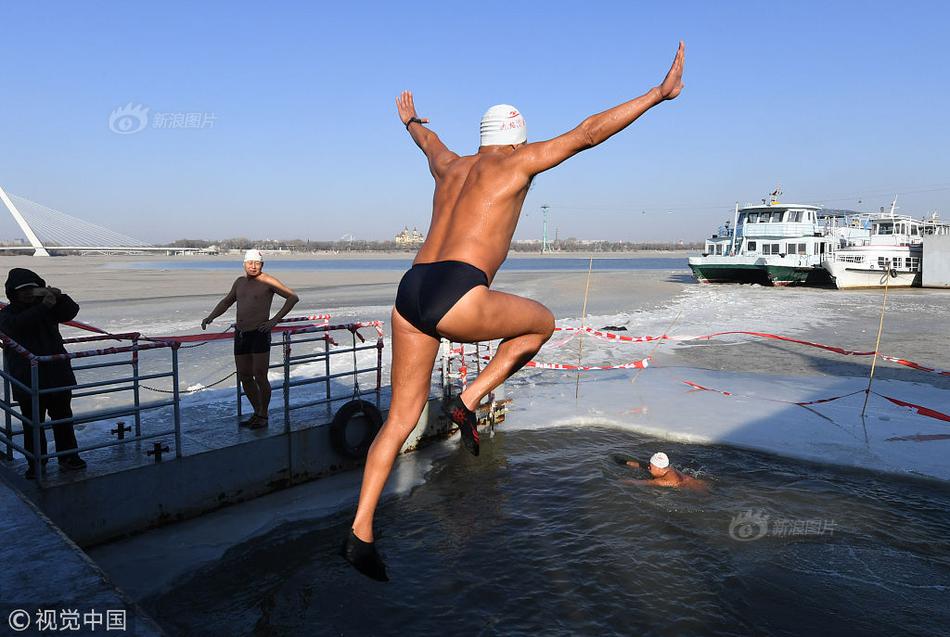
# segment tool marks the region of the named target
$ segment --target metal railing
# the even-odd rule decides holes
[[[283,412],[285,428],[290,426],[290,411],[323,405],[328,405],[343,398],[333,395],[332,382],[336,379],[350,377],[353,382],[352,399],[375,393],[375,404],[379,409],[381,401],[383,334],[380,321],[332,325],[313,325],[281,331],[282,360],[269,365],[268,369],[281,369],[283,378],[280,383],[271,386],[273,392],[281,391],[283,399]],[[320,384],[324,384],[324,390],[318,399],[295,403],[291,402],[290,389]],[[317,376],[292,378],[292,368],[303,364],[323,362],[323,373]],[[331,369],[331,357],[352,353],[353,365],[351,370],[333,373]],[[376,350],[376,366],[359,369],[357,357],[358,351]],[[329,334],[333,331],[349,331],[352,342],[350,347],[331,349],[337,343]],[[377,337],[375,344],[357,345],[357,340],[366,344],[366,340],[358,331],[363,328],[375,328]],[[245,395],[239,375],[235,383],[238,418],[242,416],[242,399]],[[359,375],[375,372],[375,382],[371,389],[361,389],[359,385]],[[294,348],[308,343],[322,343],[322,347],[310,352],[294,355]],[[302,319],[288,319],[280,323],[297,321]]]
[[[141,335],[137,333],[110,334],[64,339],[64,343],[71,344],[114,340],[131,343],[127,345],[48,355],[34,355],[5,334],[0,333],[0,339],[5,353],[21,357],[30,364],[30,385],[25,384],[10,373],[8,356],[4,356],[3,370],[4,394],[0,407],[4,413],[4,427],[0,441],[6,448],[6,459],[13,460],[13,450],[19,451],[33,464],[37,481],[41,483],[45,473],[45,463],[50,458],[124,444],[131,442],[174,435],[176,448],[176,456],[181,457],[180,397],[178,387],[178,351],[180,344],[160,341],[140,343]],[[93,444],[47,453],[41,452],[45,431],[58,425],[74,425],[133,415],[135,437]],[[78,371],[129,366],[130,374],[108,379],[69,385],[42,388],[40,381],[40,366],[44,364],[115,355],[129,354],[128,360],[96,362],[72,366],[74,372]],[[69,391],[74,399],[129,391],[132,396],[131,405],[95,410],[67,418],[45,420],[41,418],[41,397]],[[170,377],[174,388],[172,399],[142,403],[140,396],[140,382]],[[140,351],[167,349],[171,355],[171,367],[169,371],[146,374],[140,373],[139,360]],[[173,409],[173,429],[142,434],[142,413],[168,407]],[[25,435],[24,424],[32,430],[32,453],[13,440],[16,435]],[[29,397],[29,407],[19,401],[21,409],[15,410],[13,398],[16,393]],[[13,431],[13,418],[20,421],[20,430]]]
[[[45,476],[45,463],[50,458],[174,435],[176,459],[181,457],[181,391],[179,387],[179,340],[152,339],[134,332],[119,334],[103,334],[63,339],[66,344],[82,344],[116,339],[126,345],[42,356],[33,354],[5,334],[0,333],[0,342],[5,352],[3,370],[4,395],[0,405],[4,413],[5,425],[0,436],[0,444],[6,447],[5,458],[12,461],[14,450],[22,453],[35,468],[35,479],[41,487]],[[380,321],[333,325],[313,325],[314,319],[328,320],[329,316],[285,318],[283,324],[308,323],[297,328],[285,325],[280,329],[282,358],[279,362],[269,365],[269,369],[282,369],[284,379],[272,388],[282,394],[285,429],[289,430],[291,411],[333,403],[349,396],[334,395],[333,382],[346,377],[352,378],[354,399],[374,393],[377,409],[381,402],[383,331]],[[45,431],[58,425],[72,425],[95,422],[124,416],[134,417],[134,436],[127,438],[120,434],[119,439],[46,453],[41,452]],[[128,360],[100,360],[71,367],[75,372],[128,366],[130,373],[115,378],[44,388],[40,384],[40,366],[47,363],[110,356],[128,354]],[[131,393],[131,404],[75,414],[71,417],[45,421],[41,419],[41,397],[71,391],[73,399],[125,392]],[[141,373],[139,356],[142,351],[167,349],[171,354],[170,369],[146,374]],[[174,428],[148,433],[142,432],[142,415],[146,412],[172,407]],[[141,383],[170,377],[172,386],[170,399],[142,403],[140,389],[151,389]],[[29,385],[14,377],[9,370],[9,356],[18,356],[29,362],[31,379]],[[291,389],[324,384],[320,398],[291,403]],[[293,378],[290,371],[301,364],[323,362],[323,374]],[[352,354],[353,365],[351,370],[332,372],[331,358],[345,354]],[[375,366],[359,368],[357,354],[367,350],[376,350]],[[24,434],[23,423],[32,428],[32,453],[14,440]],[[330,334],[335,331],[349,331],[352,345],[340,348]],[[359,376],[375,372],[375,381],[365,389],[360,387]],[[236,385],[238,419],[241,415],[243,392],[239,376]],[[314,351],[295,354],[295,348],[310,343],[323,343]],[[376,343],[367,343],[360,329],[375,329]],[[15,394],[29,397],[29,402],[20,402],[21,409],[16,408]],[[19,420],[21,427],[14,431],[13,419]]]

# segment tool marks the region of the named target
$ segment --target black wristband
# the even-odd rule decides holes
[[[417,117],[412,117],[411,119],[406,122],[405,126],[408,132],[409,126],[409,125],[415,122],[416,123],[422,124],[423,123],[421,119]]]

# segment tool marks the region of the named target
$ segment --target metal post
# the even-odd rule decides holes
[[[284,425],[285,435],[287,439],[287,468],[288,484],[293,484],[293,458],[292,437],[290,423],[290,367],[291,345],[291,336],[290,332],[283,332],[283,352],[284,382],[283,386],[284,412]]]
[[[440,340],[440,351],[442,366],[441,364],[442,377],[441,379],[443,398],[449,396],[448,386],[450,382],[450,365],[449,361],[450,353],[450,343],[444,338]]]
[[[377,339],[377,362],[376,385],[376,406],[379,410],[381,402],[381,391],[382,369],[383,349],[384,345],[382,336]]]
[[[179,343],[173,343],[171,348],[172,354],[172,366],[173,403],[173,407],[175,434],[176,458],[181,458],[181,423],[180,404],[179,381],[178,356],[178,351]]]
[[[330,376],[331,372],[330,355],[330,343],[329,334],[327,333],[324,340],[325,350],[325,389],[327,410],[328,414],[332,414],[331,391]]]
[[[40,438],[42,435],[45,440],[45,431],[42,430],[42,424],[40,420],[39,393],[39,377],[38,362],[34,359],[30,361],[31,365],[31,396],[32,418],[33,455],[35,478],[38,485],[42,484],[42,480],[45,476],[45,467],[43,463],[44,455],[41,451],[41,445]]]
[[[291,352],[290,339],[290,333],[285,331],[283,334],[283,364],[284,378],[283,385],[284,419],[285,430],[289,437],[290,427],[290,356]]]
[[[133,349],[131,355],[131,359],[133,374],[133,395],[135,410],[134,419],[135,417],[135,437],[141,436],[140,390],[139,377],[138,336],[132,339]]]
[[[6,448],[6,456],[8,461],[13,461],[13,448],[11,444],[12,438],[12,419],[10,411],[12,408],[10,383],[8,378],[4,376],[4,400],[7,408],[5,410],[5,431],[7,443]],[[8,357],[4,355],[3,367],[6,374],[9,374]]]
[[[237,418],[240,422],[242,415],[242,404],[241,397],[242,399],[241,377],[239,372],[235,372],[236,384],[236,408]]]
[[[543,230],[542,241],[541,254],[548,252],[547,241],[547,214],[549,206],[543,204],[541,207],[542,212],[543,224]]]
[[[735,255],[737,242],[738,218],[739,205],[736,201],[732,233],[732,238],[730,250],[730,255]]]

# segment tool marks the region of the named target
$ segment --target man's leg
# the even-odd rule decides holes
[[[260,400],[258,387],[255,381],[254,374],[254,367],[253,354],[235,354],[235,360],[236,370],[244,392],[252,406],[255,416],[259,411]]]
[[[425,405],[430,390],[432,370],[439,346],[438,340],[417,330],[394,309],[392,313],[392,357],[391,374],[392,398],[387,418],[370,448],[365,466],[358,507],[352,528],[356,536],[364,542],[373,542],[373,518],[381,494],[398,452],[416,425]]]
[[[446,338],[459,342],[472,342],[503,339],[491,361],[460,396],[463,403],[468,409],[474,411],[481,399],[529,362],[550,337],[554,329],[554,317],[545,306],[532,300],[501,292],[493,291],[481,286],[471,289],[439,322],[437,329]]]
[[[45,400],[45,407],[51,421],[72,418],[73,414],[71,407],[71,391],[48,395]],[[52,426],[57,452],[66,451],[72,449],[76,449],[78,445],[75,435],[74,425],[71,423]],[[60,456],[61,460],[67,456]],[[79,454],[71,454],[77,456]]]
[[[59,420],[73,417],[71,406],[71,391],[48,395],[46,402],[46,409],[50,420]],[[52,426],[57,452],[78,448],[77,441],[75,435],[74,426],[71,422]],[[58,462],[61,470],[72,470],[85,468],[86,464],[76,452],[63,456],[59,456]]]
[[[272,390],[268,377],[270,355],[269,351],[251,354],[252,358],[252,368],[254,379],[258,392],[258,403],[255,412],[259,419],[267,420],[269,406]]]

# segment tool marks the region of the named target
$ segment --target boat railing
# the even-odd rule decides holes
[[[6,448],[6,459],[12,460],[14,450],[22,453],[35,468],[35,479],[41,484],[45,474],[45,465],[49,458],[174,435],[177,458],[181,456],[180,394],[178,388],[178,358],[180,343],[145,340],[139,333],[106,334],[64,339],[66,344],[84,344],[117,340],[121,345],[48,355],[35,355],[5,334],[0,333],[5,358],[1,374],[5,388],[0,405],[4,413],[4,425],[0,441]],[[116,439],[43,454],[41,442],[46,430],[61,425],[75,425],[129,416],[134,417],[134,427],[126,429],[122,422]],[[69,417],[44,421],[44,397],[69,392],[72,398],[95,397],[119,393],[129,394],[132,398],[128,404],[76,413]],[[86,382],[77,382],[71,385],[44,387],[41,378],[41,367],[49,363],[69,363],[74,373],[109,368],[129,369],[115,377]],[[170,398],[142,403],[140,396],[143,381],[151,381],[171,377],[173,388]],[[171,408],[173,427],[146,432],[142,431],[142,417],[144,413]],[[167,365],[152,373],[142,373],[140,367],[140,353],[150,350],[165,350],[171,354]],[[29,385],[15,377],[10,370],[11,357],[18,357],[29,364]],[[32,437],[32,452],[15,441],[16,437],[27,433]],[[73,366],[73,361],[86,359],[91,361]],[[13,419],[19,421],[19,430],[14,430]],[[124,436],[127,430],[134,434],[129,437]]]
[[[327,406],[348,396],[355,400],[371,394],[378,409],[381,403],[383,340],[382,322],[378,321],[342,324],[308,325],[293,329],[282,330],[280,344],[282,355],[280,361],[269,365],[269,370],[281,369],[282,380],[272,386],[272,391],[282,393],[284,425],[289,427],[291,411],[319,406]],[[307,387],[312,385],[323,385],[323,391],[318,393],[318,397],[292,403],[291,389]],[[303,375],[293,376],[294,369],[306,364],[318,364],[323,372],[314,376]],[[236,408],[238,417],[242,417],[242,399],[245,395],[240,377],[236,377]],[[344,356],[352,356],[352,368],[334,372],[332,362]],[[364,351],[375,351],[375,364],[359,367],[358,353]],[[352,393],[347,392],[346,396],[334,391],[334,383],[339,383],[341,379],[348,379],[352,384]],[[371,329],[375,331],[375,341],[370,343],[360,330]],[[372,381],[361,386],[359,380],[361,376],[373,375]],[[340,333],[351,343],[341,346],[333,337],[340,338]],[[283,323],[295,322],[301,319],[286,319]],[[311,351],[298,352],[298,348],[307,349],[313,347]]]
[[[12,462],[14,450],[23,454],[34,468],[35,479],[41,488],[45,479],[45,463],[51,458],[153,439],[174,437],[176,459],[182,456],[181,391],[179,387],[179,352],[182,342],[174,339],[154,339],[133,332],[120,334],[102,334],[64,339],[64,343],[74,346],[118,340],[119,345],[48,355],[35,355],[7,335],[0,332],[4,361],[1,373],[4,387],[0,406],[4,414],[4,426],[0,436],[0,447],[5,447],[5,458]],[[314,325],[312,317],[286,318],[278,330],[282,356],[270,369],[281,368],[283,379],[272,388],[282,397],[285,428],[289,429],[291,411],[321,405],[330,406],[333,402],[372,395],[378,409],[381,402],[383,331],[380,321]],[[45,431],[59,425],[73,425],[105,421],[132,416],[134,427],[127,427],[120,421],[112,432],[117,438],[43,454]],[[72,398],[93,398],[125,393],[129,398],[118,406],[88,410],[77,410],[69,417],[44,421],[44,397],[69,391]],[[78,381],[72,385],[44,387],[41,370],[44,364],[69,361]],[[142,389],[157,391],[142,384],[160,379],[171,379],[169,398],[145,402],[140,395]],[[167,351],[170,357],[164,362],[150,360],[149,373],[142,373],[140,355],[146,351]],[[10,363],[14,356],[29,364],[30,380],[25,382],[11,374]],[[170,409],[172,414],[170,429],[166,419],[156,420],[161,424],[153,429],[144,427],[144,415]],[[295,368],[312,363],[321,364],[322,373],[315,375],[292,375]],[[299,400],[301,392],[291,390],[322,384],[317,398]],[[336,371],[330,361],[352,356],[352,367]],[[360,365],[359,352],[374,351],[373,362]],[[237,388],[237,412],[240,419],[243,391],[238,377]],[[25,442],[16,440],[26,432],[31,436],[32,451],[27,451]],[[102,370],[107,368],[124,370],[109,378],[102,378]],[[157,441],[155,453],[157,462],[162,452],[168,453],[168,448]],[[100,370],[95,380],[78,380],[95,370]],[[368,329],[374,332],[372,338],[362,335]],[[372,375],[372,381],[359,382],[367,375]]]

